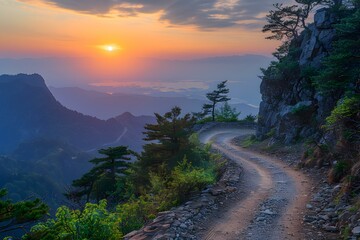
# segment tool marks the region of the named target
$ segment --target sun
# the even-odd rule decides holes
[[[106,51],[110,52],[114,51],[114,47],[112,46],[106,46]]]
[[[115,52],[123,49],[119,46],[115,44],[107,44],[105,45],[101,45],[97,47],[100,48],[100,49],[110,53]]]

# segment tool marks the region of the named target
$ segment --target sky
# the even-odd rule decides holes
[[[42,64],[55,71],[44,70],[46,77],[52,86],[68,85],[72,82],[76,85],[87,84],[92,86],[111,82],[118,85],[122,82],[139,82],[153,74],[150,67],[160,60],[189,60],[214,57],[252,54],[270,56],[280,42],[267,40],[261,30],[265,22],[264,18],[274,2],[270,0],[0,0],[0,57],[9,67],[5,69],[0,67],[0,71],[4,73],[18,71],[39,71],[39,68],[31,68],[32,64],[38,66]],[[16,67],[21,65],[14,60],[35,59],[24,68]],[[56,76],[60,72],[64,74],[64,78],[61,82]],[[220,81],[224,79],[208,79],[209,82]],[[13,65],[9,65],[9,61],[13,61]],[[162,71],[159,66],[156,71]],[[49,61],[54,64],[49,66]]]

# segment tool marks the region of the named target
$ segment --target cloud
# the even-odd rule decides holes
[[[72,10],[83,13],[89,14],[102,15],[115,14],[120,17],[136,16],[142,13],[161,13],[160,20],[166,22],[171,25],[189,25],[198,27],[200,29],[211,29],[238,26],[248,28],[257,28],[263,25],[264,22],[263,13],[268,11],[271,7],[270,0],[40,0],[43,2],[59,7]]]

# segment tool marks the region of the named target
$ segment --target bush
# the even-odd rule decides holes
[[[184,158],[183,162],[178,165],[174,170],[171,177],[172,179],[169,183],[169,190],[175,194],[174,200],[176,204],[180,204],[189,197],[192,192],[198,191],[202,189],[206,186],[214,182],[216,179],[213,169],[209,168],[210,169],[197,168],[193,167],[191,163],[188,162],[186,158]]]
[[[226,101],[224,105],[220,107],[220,110],[216,110],[215,116],[217,122],[234,122],[238,121],[238,117],[240,114],[240,112],[237,112],[236,108],[232,108]]]
[[[112,240],[121,239],[123,236],[119,228],[120,218],[116,213],[109,213],[106,208],[107,204],[106,200],[102,200],[97,204],[87,203],[83,211],[77,210],[72,210],[64,206],[58,208],[55,219],[51,219],[44,223],[40,223],[31,228],[31,232],[23,237],[26,240],[38,239],[45,240],[61,239],[66,240],[80,240],[84,239],[101,240],[105,239]]]
[[[350,165],[345,161],[338,161],[332,168],[329,174],[329,181],[332,183],[339,182],[342,178],[348,174],[350,169]]]
[[[257,119],[257,116],[249,114],[250,115],[247,115],[244,119],[240,120],[243,122],[250,123],[255,123]]]
[[[251,146],[257,142],[256,136],[254,135],[252,135],[247,137],[241,142],[241,146],[245,148],[247,148]]]
[[[140,229],[143,225],[155,217],[156,211],[152,202],[142,196],[141,198],[131,200],[128,202],[117,206],[116,211],[120,217],[120,221],[119,225],[121,231],[124,235],[134,230]]]
[[[154,203],[157,207],[157,211],[162,211],[178,205],[182,203],[187,200],[192,193],[199,191],[216,180],[216,170],[214,166],[208,167],[206,168],[194,167],[185,157],[184,160],[176,166],[169,177],[165,179],[160,176],[153,174],[152,173],[150,178],[151,186],[151,190],[149,191]]]

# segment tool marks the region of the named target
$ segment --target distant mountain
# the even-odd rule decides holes
[[[88,161],[96,156],[98,149],[119,145],[125,145],[136,151],[140,151],[143,141],[142,133],[146,123],[155,123],[155,117],[143,116],[135,117],[128,112],[106,121],[91,117],[66,108],[57,102],[45,84],[44,79],[38,74],[27,75],[21,74],[13,76],[5,75],[0,76],[0,154],[7,154],[0,157],[0,179],[1,187],[6,187],[9,191],[9,197],[14,200],[21,200],[32,196],[41,197],[53,210],[66,201],[63,194],[74,179],[79,178],[92,166]]]
[[[53,139],[61,141],[79,148],[85,150],[116,144],[120,145],[124,141],[130,146],[138,149],[141,145],[141,139],[127,139],[126,130],[126,122],[113,118],[105,121],[94,117],[87,116],[75,111],[68,109],[60,104],[53,96],[47,87],[43,78],[37,74],[28,75],[24,74],[16,75],[0,75],[0,153],[8,153],[13,150],[22,142],[38,138]],[[144,126],[137,126],[137,131],[141,131]]]
[[[135,115],[153,115],[154,112],[162,114],[169,111],[172,107],[177,106],[181,107],[184,112],[199,112],[205,102],[205,101],[183,97],[159,97],[143,95],[118,93],[112,94],[94,91],[85,90],[80,88],[73,87],[63,88],[59,88],[49,87],[54,96],[65,106],[71,109],[93,116],[103,119],[107,119],[116,116],[121,113],[126,112],[130,112]],[[235,104],[234,106],[243,113],[239,117],[244,117],[249,114],[257,115],[258,108],[245,104]]]

